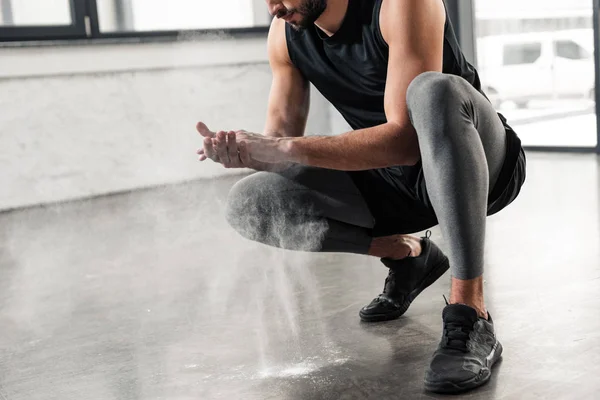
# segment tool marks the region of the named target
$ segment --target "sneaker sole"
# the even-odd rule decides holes
[[[457,383],[449,381],[433,382],[425,381],[425,389],[431,392],[441,394],[459,394],[479,387],[489,382],[492,375],[492,368],[501,357],[503,350],[501,343],[497,340],[495,350],[487,356],[489,360],[487,368],[483,369],[478,376],[466,381]]]
[[[402,305],[400,309],[392,313],[380,314],[366,314],[360,309],[359,316],[363,322],[383,322],[397,319],[403,315],[408,309],[416,297],[440,278],[450,267],[448,258],[446,257],[443,262],[442,262],[432,269],[429,274],[425,277],[417,287],[417,288],[410,293],[407,299]]]

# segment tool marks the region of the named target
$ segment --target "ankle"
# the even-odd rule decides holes
[[[450,301],[449,304],[459,304],[467,306],[472,308],[475,309],[479,317],[485,319],[485,320],[489,320],[489,315],[485,306],[483,303],[476,302],[470,301]]]
[[[410,257],[417,257],[421,255],[422,250],[421,243],[421,239],[415,237],[404,235],[395,235],[386,237],[374,238],[369,251],[369,255],[375,256],[381,258],[394,260],[398,260]]]
[[[471,280],[460,280],[453,277],[452,280],[452,285],[450,299],[450,304],[462,304],[470,307],[476,310],[479,316],[482,318],[488,319],[488,313],[485,304],[483,290],[483,277],[476,278]]]

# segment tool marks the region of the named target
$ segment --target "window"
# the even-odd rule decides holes
[[[251,30],[266,31],[270,23],[270,17],[264,0],[95,0],[0,0],[0,41],[82,38],[123,37],[157,35],[174,35],[184,31],[226,30],[231,31],[246,31]]]
[[[574,60],[582,60],[591,58],[591,54],[586,50],[578,44],[573,41],[569,40],[561,40],[555,42],[555,48],[557,57],[569,59]]]
[[[487,93],[496,108],[505,115],[512,127],[518,132],[523,144],[527,146],[558,148],[598,148],[598,128],[595,103],[596,85],[594,43],[596,39],[594,7],[598,7],[598,1],[583,0],[474,0],[476,16],[478,51],[477,60],[479,75],[484,88],[494,88]]]
[[[514,65],[533,64],[541,57],[542,49],[542,43],[522,43],[520,44],[513,44],[505,45],[504,50],[504,65],[507,66]]]
[[[202,29],[237,28],[246,28],[268,24],[268,13],[264,1],[258,2],[250,0],[221,0],[217,1],[179,0],[169,0],[168,4],[163,0],[97,0],[101,32],[136,31],[168,31]]]
[[[0,10],[1,16],[0,21],[0,25],[5,26],[42,26],[65,25],[71,25],[73,21],[71,15],[71,5],[69,0],[0,0],[1,5]]]

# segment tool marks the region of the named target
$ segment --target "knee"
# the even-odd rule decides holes
[[[426,72],[416,77],[409,86],[407,93],[407,103],[410,120],[416,131],[422,148],[426,143],[455,139],[454,134],[460,132],[460,129],[452,129],[460,122],[463,115],[470,114],[469,83],[461,77],[435,72]]]
[[[234,185],[229,194],[226,207],[226,218],[230,226],[245,238],[257,242],[271,246],[292,250],[307,251],[318,251],[328,226],[324,218],[319,218],[312,208],[310,201],[306,196],[306,190],[295,190],[286,177],[272,173],[260,172],[243,179]]]
[[[273,193],[277,193],[273,187],[273,179],[276,175],[263,172],[259,172],[243,179],[236,183],[232,188],[228,196],[225,213],[226,219],[230,226],[243,236],[252,240],[260,241],[261,230],[269,213],[269,209],[273,208],[273,204],[275,197]]]
[[[437,72],[425,72],[417,76],[409,85],[407,92],[407,103],[410,113],[414,115],[419,113],[430,112],[437,114],[445,108],[448,103],[458,103],[464,91],[464,86],[469,84],[462,78],[454,75]]]

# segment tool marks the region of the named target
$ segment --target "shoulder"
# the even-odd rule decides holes
[[[269,31],[267,44],[269,57],[271,63],[283,64],[291,64],[291,62],[288,49],[286,33],[286,25],[285,21],[275,18],[273,18]]]
[[[384,39],[387,43],[395,37],[409,33],[414,28],[423,28],[426,26],[416,26],[416,24],[429,26],[444,25],[446,20],[446,15],[445,6],[443,0],[381,0],[379,19],[381,33]]]
[[[288,49],[286,33],[285,21],[274,17],[269,30],[269,36],[267,40],[267,47],[269,54],[269,61],[273,64],[291,64],[290,57]]]

